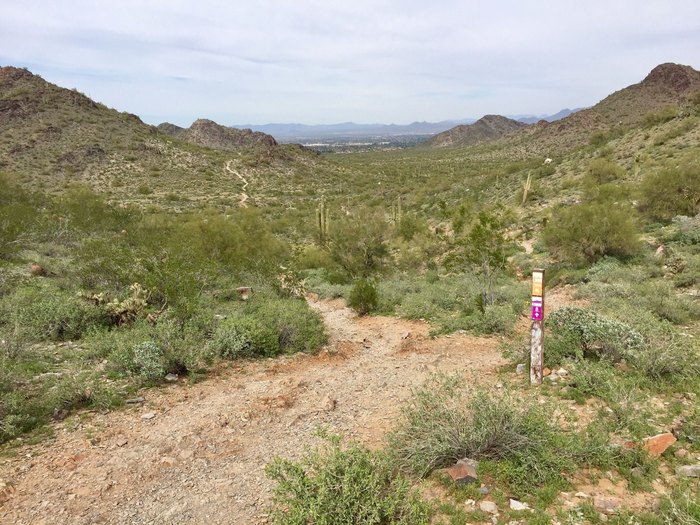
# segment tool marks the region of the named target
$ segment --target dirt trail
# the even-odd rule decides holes
[[[232,168],[233,160],[230,160],[225,163],[224,170],[238,177],[243,183],[242,190],[239,201],[239,206],[243,207],[247,207],[247,201],[249,198],[248,194],[246,193],[246,189],[249,183],[240,173],[239,171]]]
[[[240,364],[219,370],[215,376],[197,385],[174,384],[164,388],[145,391],[146,405],[111,413],[71,418],[56,427],[56,440],[22,450],[18,456],[0,463],[0,523],[27,524],[66,524],[111,523],[115,524],[214,523],[265,524],[271,484],[264,476],[263,467],[277,455],[297,458],[307,445],[315,444],[314,430],[321,426],[376,447],[393,424],[402,401],[433,372],[459,372],[471,383],[495,383],[497,368],[505,362],[497,348],[499,339],[456,335],[429,340],[426,323],[381,317],[358,318],[340,302],[311,301],[311,305],[323,315],[331,337],[328,347],[317,356],[300,355]]]

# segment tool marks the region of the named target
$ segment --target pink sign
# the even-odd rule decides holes
[[[540,306],[532,306],[532,317],[531,315],[532,320],[539,321],[543,320],[543,308]]]
[[[531,319],[537,321],[543,320],[543,301],[542,297],[532,296],[532,310]]]

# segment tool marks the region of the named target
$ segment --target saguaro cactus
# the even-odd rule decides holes
[[[531,172],[528,172],[528,176],[523,188],[522,206],[523,205],[524,206],[526,202],[528,194],[531,188],[532,178]]]
[[[316,210],[317,220],[317,224],[319,236],[319,242],[322,246],[326,245],[328,240],[329,224],[329,219],[328,208],[325,201],[325,197],[322,197],[321,201],[319,205]]]

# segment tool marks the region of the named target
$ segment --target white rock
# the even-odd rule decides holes
[[[144,414],[140,417],[144,420],[150,420],[156,417],[156,414],[153,412],[148,412]]]
[[[510,509],[518,511],[525,510],[531,510],[528,504],[518,501],[519,500],[510,499],[509,502]]]
[[[479,508],[484,512],[494,515],[498,515],[499,511],[497,506],[494,502],[486,500],[479,502]]]

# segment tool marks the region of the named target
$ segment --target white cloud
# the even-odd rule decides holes
[[[356,0],[351,3],[315,0],[242,2],[128,1],[108,3],[87,0],[69,2],[29,1],[4,6],[0,26],[0,63],[26,66],[53,82],[78,89],[111,106],[141,115],[153,122],[168,119],[183,125],[201,115],[226,123],[261,123],[271,121],[332,122],[350,120],[365,122],[401,122],[449,119],[493,113],[555,112],[563,107],[594,103],[609,93],[639,80],[655,65],[669,60],[700,67],[700,4],[693,1],[656,2],[616,1],[447,1]]]

